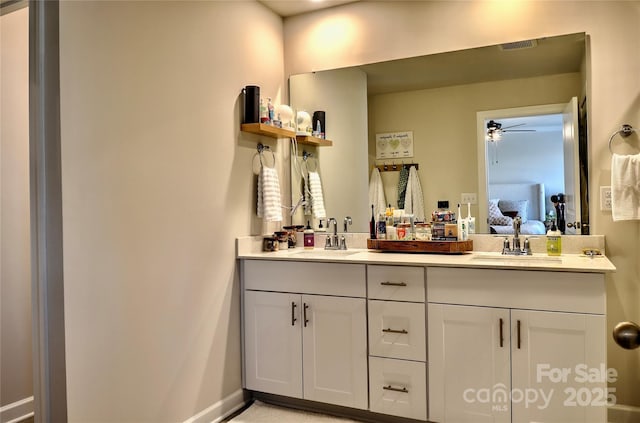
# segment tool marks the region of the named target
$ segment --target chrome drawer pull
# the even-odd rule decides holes
[[[405,388],[407,387],[397,388],[393,387],[390,385],[386,386],[383,386],[383,390],[393,391],[396,392],[409,393],[409,391]]]
[[[386,281],[379,283],[383,286],[394,286],[405,287],[408,285],[404,282],[392,282]]]
[[[405,334],[408,334],[408,331],[404,330],[405,329],[397,330],[388,328],[386,329],[382,329],[382,332],[387,333]]]

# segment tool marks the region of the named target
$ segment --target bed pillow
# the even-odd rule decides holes
[[[499,208],[503,213],[507,211],[516,211],[518,216],[522,219],[522,223],[526,223],[528,220],[528,200],[501,200],[497,203]]]
[[[499,199],[489,199],[489,208],[488,219],[490,225],[500,225],[498,226],[512,225],[513,219],[510,217],[503,215],[503,214],[498,206]]]

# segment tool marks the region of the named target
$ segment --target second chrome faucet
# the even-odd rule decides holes
[[[325,250],[347,250],[346,239],[343,234],[340,238],[337,233],[337,222],[335,218],[332,217],[327,220],[327,229],[330,233],[332,224],[333,226],[333,233],[327,235],[326,240],[325,246]],[[352,223],[351,217],[347,216],[344,220],[344,232],[347,233],[347,225]]]
[[[525,238],[523,247],[521,247],[520,240],[520,232],[522,220],[519,216],[513,219],[514,236],[513,239],[512,246],[510,246],[509,239],[505,237],[503,244],[502,254],[509,255],[531,255],[530,243],[528,238],[526,236]]]

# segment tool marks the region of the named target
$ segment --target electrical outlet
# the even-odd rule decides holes
[[[601,186],[600,189],[600,210],[603,211],[609,211],[612,209],[611,204],[611,186]]]
[[[477,204],[477,193],[462,193],[461,196],[461,204],[466,204],[468,203],[473,204]]]

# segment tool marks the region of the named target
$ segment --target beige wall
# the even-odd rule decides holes
[[[375,159],[375,134],[380,133],[412,130],[414,138],[414,157],[406,160],[418,163],[421,167],[419,173],[427,212],[437,208],[437,200],[449,200],[452,210],[459,203],[461,192],[478,192],[478,157],[476,145],[476,112],[542,104],[565,103],[581,92],[580,73],[490,82],[369,96],[369,151],[371,160]],[[397,204],[398,172],[383,172],[382,176],[388,203]],[[472,214],[479,217],[478,208],[475,204],[472,208]],[[522,174],[522,179],[511,182],[528,182],[527,175]]]
[[[0,407],[28,398],[33,396],[31,352],[31,305],[29,203],[29,169],[28,42],[28,7],[0,16],[0,73],[1,77],[0,88],[0,170],[0,238],[1,242],[0,263],[0,321],[1,325],[0,354]]]
[[[279,98],[283,84],[282,19],[255,2],[78,2],[60,2],[62,163],[67,383],[69,420],[75,422],[172,422],[185,420],[241,388],[239,284],[235,261],[235,237],[266,231],[255,217],[255,179],[251,166],[258,140],[273,146],[280,157],[285,151],[274,141],[240,133],[241,88],[251,83],[261,86],[263,93]]]
[[[357,2],[356,3],[286,19],[284,27],[285,41],[285,71],[287,75],[488,45],[516,40],[586,31],[589,37],[587,68],[589,73],[590,149],[590,175],[591,221],[593,233],[606,235],[607,252],[619,271],[607,277],[608,303],[608,332],[619,319],[640,320],[640,226],[639,222],[613,223],[610,213],[598,211],[599,186],[610,184],[610,155],[607,149],[607,138],[625,122],[640,128],[640,2],[636,1],[532,1],[510,2],[506,1],[442,2]],[[618,369],[621,374],[616,385],[619,403],[640,405],[640,355],[635,351],[625,351],[615,346],[607,333],[609,365]]]

